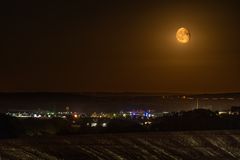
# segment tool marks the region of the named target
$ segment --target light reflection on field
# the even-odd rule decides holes
[[[1,140],[0,147],[0,155],[7,159],[47,159],[51,160],[60,159],[69,159],[67,160],[76,159],[117,159],[121,160],[126,159],[191,159],[240,159],[240,154],[239,150],[240,142],[240,131],[203,131],[199,132],[195,131],[193,132],[173,132],[139,133],[109,134],[76,135],[68,136],[63,136],[32,138]]]

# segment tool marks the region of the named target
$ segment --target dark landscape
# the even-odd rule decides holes
[[[163,94],[109,93],[2,93],[0,97],[1,103],[7,105],[11,104],[13,108],[21,109],[15,112],[28,112],[23,109],[30,109],[31,112],[39,113],[43,112],[35,107],[40,105],[42,109],[53,109],[48,106],[53,106],[59,110],[65,110],[64,106],[71,104],[77,104],[72,108],[76,110],[82,110],[81,105],[94,106],[84,115],[79,115],[78,119],[74,115],[79,112],[72,112],[66,113],[67,117],[63,118],[57,116],[49,118],[45,117],[38,118],[34,117],[16,117],[5,114],[0,114],[0,158],[4,160],[55,160],[59,159],[74,160],[89,160],[93,159],[104,160],[144,159],[149,160],[160,159],[173,160],[184,159],[195,160],[202,159],[206,160],[210,159],[219,160],[236,160],[240,158],[240,111],[238,106],[233,111],[233,106],[239,104],[239,93],[186,95],[180,94]],[[150,113],[154,114],[161,113],[168,108],[168,112],[155,117],[135,116],[130,115],[126,117],[120,115],[129,112],[118,113],[117,108],[118,104],[120,106],[128,106],[121,109],[143,109],[151,107],[159,110]],[[119,115],[118,116],[102,117],[92,117],[92,112],[96,113],[95,109],[99,108],[106,113],[110,110]],[[218,104],[223,104],[221,110],[215,110],[206,106],[218,106]],[[178,111],[168,107],[178,105]],[[100,126],[88,126],[97,122]],[[185,108],[187,104],[193,108]],[[106,123],[106,127],[101,126],[101,124]],[[196,99],[199,103],[196,107]],[[24,107],[17,108],[19,106],[26,106]],[[109,108],[111,105],[113,109]]]
[[[17,139],[0,140],[0,155],[3,160],[37,160],[35,159],[44,160],[55,160],[59,159],[74,160],[119,160],[129,159],[134,160],[136,159],[154,160],[160,159],[165,160],[173,160],[186,159],[197,160],[201,159],[208,160],[212,159],[217,160],[236,160],[240,159],[240,131],[193,131],[189,132],[165,132],[143,133],[133,133],[111,134],[99,134],[81,135],[44,137],[40,137]]]

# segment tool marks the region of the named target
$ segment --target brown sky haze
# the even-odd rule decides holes
[[[240,65],[240,49],[239,40],[240,34],[239,29],[240,25],[239,2],[234,0],[222,1],[196,1],[192,2],[164,1],[106,1],[81,1],[73,3],[65,1],[53,1],[45,3],[39,1],[11,2],[3,5],[2,14],[1,38],[2,42],[0,58],[0,91],[100,91],[123,92],[131,91],[138,92],[235,92],[240,91],[240,77],[239,73]],[[184,45],[177,42],[175,35],[178,27],[187,27],[191,33],[191,39],[189,43]]]

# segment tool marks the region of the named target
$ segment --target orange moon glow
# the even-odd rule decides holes
[[[183,27],[182,27],[178,29],[176,33],[176,38],[178,42],[183,43],[184,43],[184,44],[189,42],[190,40],[191,35],[190,37],[190,31],[187,29]]]

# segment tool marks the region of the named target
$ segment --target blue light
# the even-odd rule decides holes
[[[144,114],[144,117],[148,117],[149,115],[148,111],[147,113],[146,111]]]

